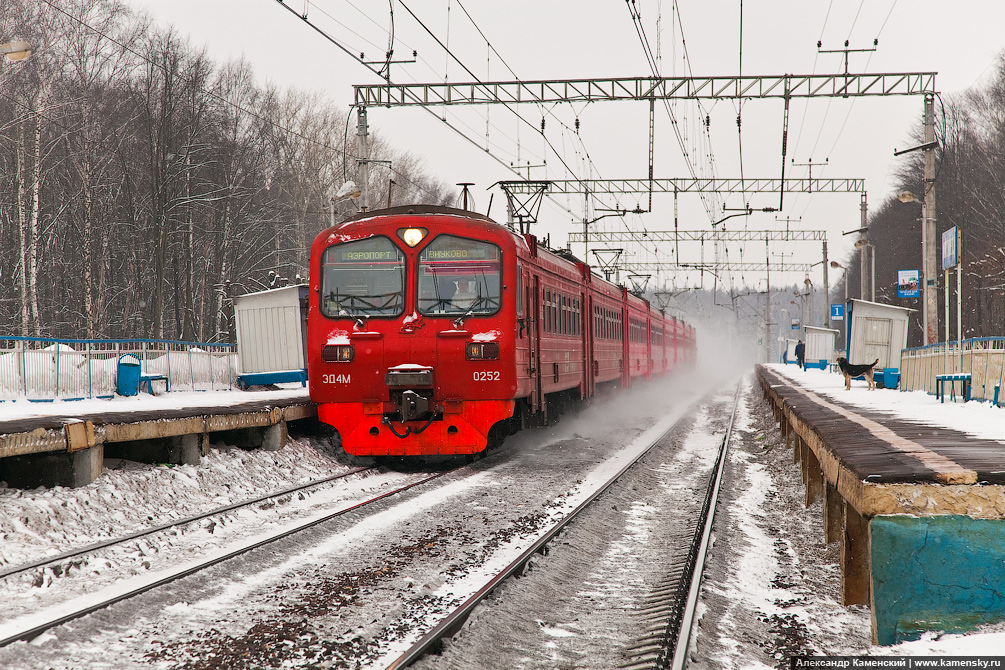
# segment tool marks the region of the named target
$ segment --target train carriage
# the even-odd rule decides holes
[[[468,454],[484,450],[494,430],[503,434],[530,422],[544,421],[568,402],[592,396],[600,384],[627,384],[673,367],[679,338],[664,337],[666,354],[654,354],[652,333],[656,327],[668,333],[678,324],[655,311],[644,300],[592,274],[586,264],[539,246],[533,235],[521,235],[476,213],[442,207],[413,206],[363,213],[320,233],[312,244],[308,326],[308,372],[311,397],[317,404],[320,419],[338,428],[345,451],[360,455]]]

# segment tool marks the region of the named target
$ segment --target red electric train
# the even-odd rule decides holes
[[[456,209],[419,205],[365,212],[320,233],[312,244],[308,320],[308,367],[310,396],[318,407],[319,418],[339,430],[344,450],[355,455],[400,456],[477,453],[491,440],[555,415],[571,402],[594,396],[601,384],[628,385],[678,368],[694,360],[696,344],[694,328],[651,308],[647,301],[591,273],[588,264],[544,248],[532,234],[520,234],[479,214]]]

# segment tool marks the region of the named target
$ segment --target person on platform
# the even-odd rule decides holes
[[[799,340],[795,348],[795,355],[797,360],[797,364],[800,369],[805,370],[805,347],[803,341]]]

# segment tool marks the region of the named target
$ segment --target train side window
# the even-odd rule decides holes
[[[553,334],[557,333],[557,322],[555,305],[556,295],[554,291],[549,292],[549,320],[550,326],[549,331]]]
[[[552,332],[552,293],[551,289],[545,289],[545,332]]]
[[[557,322],[557,330],[558,334],[564,334],[564,296],[557,294],[556,302]]]
[[[517,316],[521,318],[524,314],[523,278],[521,265],[517,264],[516,269],[516,298]]]
[[[555,305],[556,327],[556,334],[563,334],[563,315],[562,304],[563,296],[557,292],[555,295]]]
[[[545,291],[545,332],[552,332],[552,291],[546,288]]]
[[[559,293],[552,291],[551,307],[552,329],[553,334],[560,334],[560,319],[558,303],[559,303]]]
[[[553,292],[552,297],[552,304],[554,328],[555,335],[561,333],[560,309],[559,304],[560,297],[557,292]]]

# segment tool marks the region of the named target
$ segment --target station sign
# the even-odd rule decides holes
[[[958,262],[958,228],[954,226],[942,234],[942,269],[945,270],[955,267]]]
[[[791,324],[790,329],[793,330],[799,330],[800,328],[800,320],[795,318],[794,318],[792,319],[791,320]]]
[[[830,306],[830,319],[833,321],[844,321],[844,305],[839,303],[832,303]]]
[[[920,270],[898,270],[898,298],[919,298],[921,294],[920,283]]]

